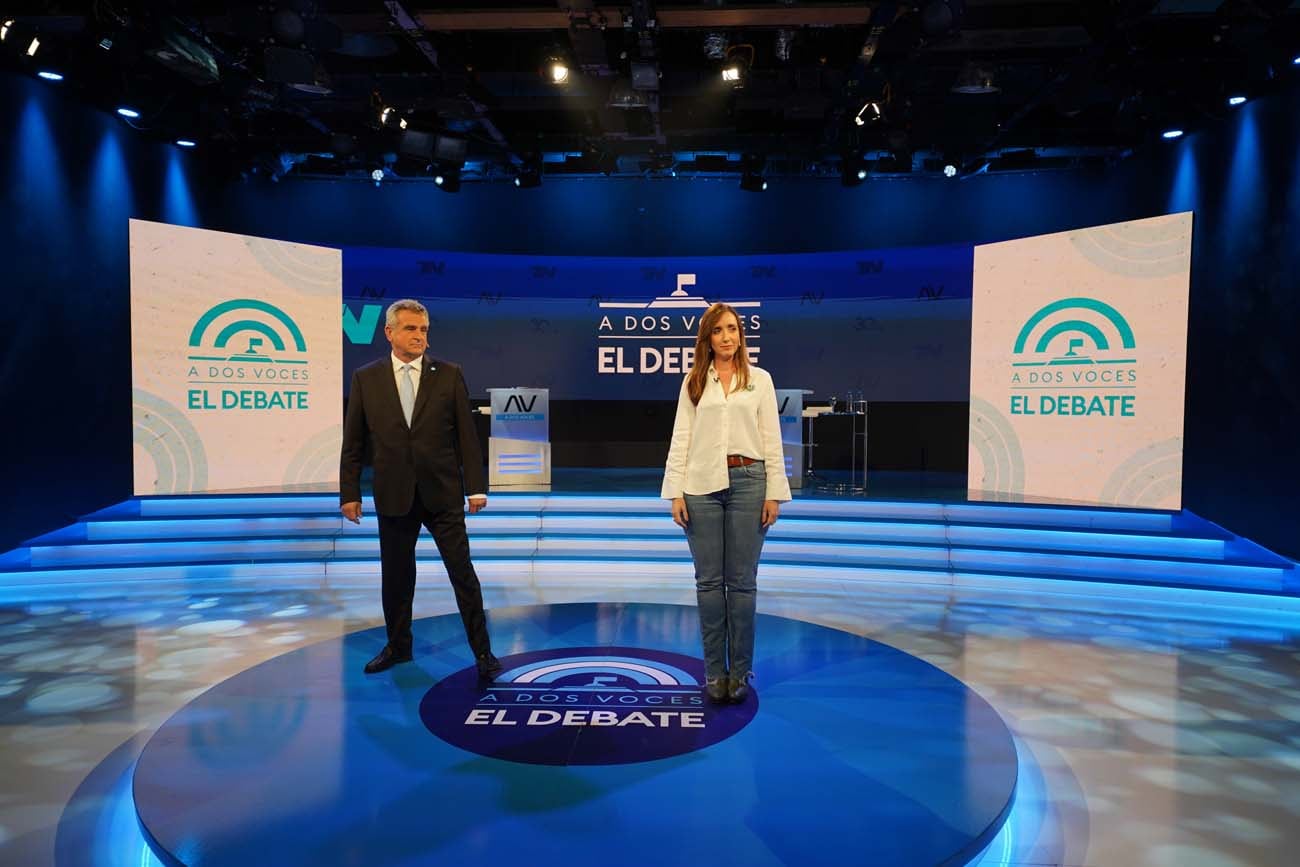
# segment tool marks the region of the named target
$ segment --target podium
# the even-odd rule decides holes
[[[776,389],[776,398],[785,463],[785,470],[791,489],[799,489],[803,487],[804,467],[803,418],[803,396],[813,392],[808,389]]]
[[[551,445],[549,441],[549,390],[542,388],[488,388],[490,399],[489,471],[488,480],[490,487],[522,485],[551,485]]]

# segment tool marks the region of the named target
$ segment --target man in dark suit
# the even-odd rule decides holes
[[[360,368],[353,375],[344,428],[340,465],[340,495],[342,516],[357,524],[361,516],[360,474],[364,455],[370,452],[374,469],[373,490],[380,540],[383,609],[387,631],[387,646],[364,667],[368,675],[412,659],[412,607],[416,578],[415,549],[422,525],[431,532],[449,576],[480,677],[491,680],[502,668],[491,650],[479,581],[472,565],[464,515],[466,492],[470,515],[481,511],[487,504],[482,457],[471,414],[465,381],[459,365],[426,357],[429,320],[426,307],[410,299],[395,302],[387,309],[385,334],[392,347],[392,354]]]

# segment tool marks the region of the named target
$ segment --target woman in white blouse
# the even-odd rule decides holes
[[[661,496],[672,501],[671,510],[674,521],[685,530],[694,562],[708,697],[713,702],[743,702],[748,697],[753,658],[757,564],[767,529],[777,520],[780,502],[791,500],[780,436],[775,394],[770,374],[749,363],[742,322],[733,307],[718,302],[702,315],[692,368],[681,388]]]

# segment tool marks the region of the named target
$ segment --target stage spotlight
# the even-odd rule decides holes
[[[559,44],[552,44],[545,51],[540,72],[543,79],[556,86],[563,86],[569,84],[573,78],[573,69],[566,51]]]
[[[379,121],[381,126],[387,125],[394,112],[393,108],[389,106],[383,106],[379,114]]]
[[[745,191],[754,192],[766,191],[768,185],[762,174],[765,163],[765,156],[758,154],[747,153],[742,156],[741,163],[741,169],[740,188]]]
[[[39,37],[33,37],[29,43],[25,53],[29,57],[34,57],[38,52],[40,45]]]
[[[855,125],[861,127],[873,122],[880,121],[883,117],[883,111],[879,102],[875,101],[870,101],[865,103],[854,118]]]
[[[1182,137],[1184,134],[1184,130],[1177,128],[1174,128],[1163,131],[1161,135],[1163,139],[1172,140]]]
[[[722,80],[733,88],[739,89],[744,87],[751,68],[754,64],[754,50],[753,45],[736,45],[728,49],[721,71]]]
[[[1228,106],[1235,107],[1243,104],[1247,101],[1247,97],[1239,95],[1229,96],[1227,100]]]
[[[376,186],[378,187],[385,178],[385,171],[381,168],[375,168],[371,173],[371,178]]]
[[[957,176],[958,172],[958,167],[952,163],[946,163],[943,168],[943,174],[948,178],[953,178]]]
[[[1300,66],[1300,55],[1296,55],[1292,60],[1292,65]]]
[[[540,186],[542,181],[542,161],[539,154],[528,154],[521,159],[521,163],[513,182],[517,188],[534,188]]]
[[[0,42],[6,41],[10,30],[13,26],[15,22],[14,19],[5,19],[0,25]]]
[[[196,142],[188,139],[178,139],[174,142],[177,146],[185,148],[192,148],[196,147]]]
[[[443,165],[435,168],[434,182],[436,186],[444,192],[453,193],[459,192],[461,188],[461,176],[459,166]]]
[[[408,127],[408,121],[404,118],[399,119],[399,128],[402,130],[406,130]]]
[[[129,107],[120,107],[115,110],[117,114],[125,118],[132,119],[136,119],[140,117],[140,113],[139,111]]]
[[[61,74],[53,71],[43,70],[37,73],[39,77],[46,80],[55,82],[64,80],[64,76]]]

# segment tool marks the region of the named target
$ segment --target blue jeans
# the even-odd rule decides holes
[[[685,531],[696,569],[697,602],[701,628],[706,677],[712,679],[728,676],[744,679],[752,672],[756,599],[756,572],[766,531],[761,525],[761,514],[766,492],[766,471],[762,461],[746,466],[729,468],[729,488],[704,495],[684,494],[689,520]]]

